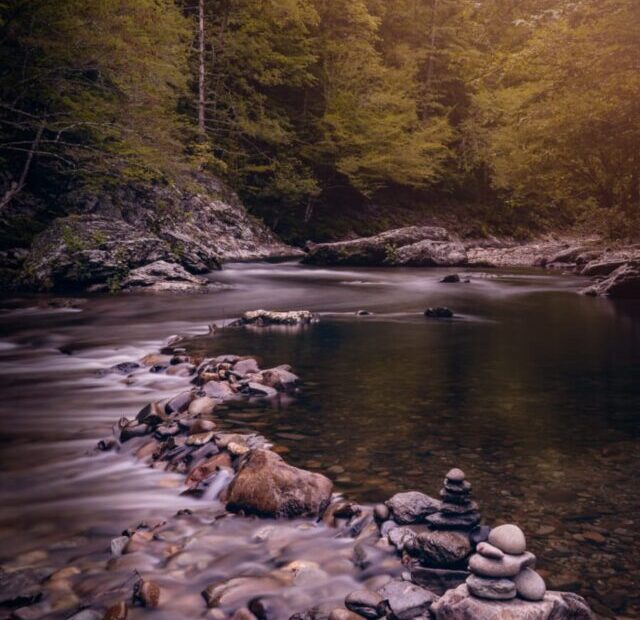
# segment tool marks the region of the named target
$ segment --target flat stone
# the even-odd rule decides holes
[[[190,446],[201,446],[206,444],[210,442],[214,437],[214,433],[210,430],[209,432],[199,433],[191,435],[186,439],[186,444]]]
[[[488,542],[508,554],[517,555],[526,552],[526,539],[522,530],[517,525],[509,524],[505,524],[492,529],[489,535]]]
[[[423,493],[415,491],[397,493],[385,503],[391,513],[393,518],[397,523],[402,524],[420,523],[425,521],[426,517],[435,513],[440,509],[440,501]]]
[[[204,384],[202,388],[206,396],[221,401],[229,400],[235,398],[236,394],[228,383],[212,380]]]
[[[441,506],[440,512],[445,515],[449,514],[456,515],[460,515],[467,514],[471,512],[476,512],[480,509],[477,503],[473,501],[467,501],[463,503],[455,503],[443,502]]]
[[[379,594],[371,590],[357,590],[349,594],[345,599],[345,606],[351,611],[358,614],[363,617],[373,620],[384,616],[384,598]]]
[[[428,612],[432,604],[438,597],[433,593],[425,589],[410,582],[399,580],[391,580],[377,591],[386,602],[393,616],[398,620],[408,620],[420,615]]]
[[[501,560],[505,555],[503,551],[494,546],[487,542],[482,542],[477,545],[476,551],[481,555],[487,558],[497,560]]]
[[[511,555],[505,554],[503,558],[499,560],[490,559],[478,554],[473,555],[469,562],[469,569],[475,575],[492,578],[515,577],[522,569],[535,565],[535,556],[529,552],[518,555]]]
[[[516,598],[516,588],[515,584],[512,580],[503,578],[499,579],[484,578],[476,575],[470,575],[466,582],[469,592],[475,596],[483,599],[496,600],[510,600]]]
[[[468,571],[447,569],[430,568],[419,566],[411,566],[410,574],[412,582],[424,587],[440,596],[447,591],[460,585],[464,584],[467,578],[470,574]]]
[[[472,487],[471,483],[465,480],[460,483],[456,483],[449,481],[446,478],[443,487],[444,490],[454,494],[467,494],[471,491]]]
[[[474,527],[479,523],[481,518],[479,513],[474,512],[463,515],[445,515],[438,512],[427,517],[426,521],[436,529],[470,529]]]
[[[544,598],[546,591],[546,585],[542,577],[533,570],[529,568],[525,568],[514,578],[517,594],[523,599],[531,601],[539,601]]]

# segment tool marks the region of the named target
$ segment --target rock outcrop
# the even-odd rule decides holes
[[[347,241],[318,244],[309,244],[304,262],[316,265],[383,266],[453,266],[466,264],[467,258],[464,246],[450,235],[444,228],[428,226],[413,226],[389,231],[370,237]]]
[[[96,284],[118,289],[132,270],[161,260],[180,266],[192,274],[200,274],[219,268],[224,261],[259,259],[301,255],[301,251],[284,245],[260,222],[248,214],[235,194],[215,178],[201,175],[192,179],[188,188],[165,184],[134,184],[99,192],[76,190],[65,197],[65,211],[68,215],[53,220],[34,240],[22,268],[25,285],[38,289],[83,289]]]
[[[585,295],[600,296],[605,296],[617,299],[636,299],[640,298],[640,262],[634,261],[635,262],[626,263],[616,268],[608,277],[601,281],[596,283],[583,291]]]

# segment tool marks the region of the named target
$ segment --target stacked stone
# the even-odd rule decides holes
[[[464,472],[458,468],[454,468],[447,473],[443,488],[440,493],[442,502],[439,511],[427,517],[427,522],[435,529],[467,530],[471,530],[479,523],[481,519],[477,504],[470,499],[471,485],[465,478]]]
[[[526,551],[526,540],[523,532],[518,526],[509,524],[500,526],[491,530],[488,541],[479,543],[476,549],[477,553],[472,556],[469,562],[470,575],[466,581],[469,592],[476,597],[483,599],[507,601],[519,597],[528,601],[540,601],[545,597],[546,585],[541,576],[533,570],[536,559],[532,553]]]

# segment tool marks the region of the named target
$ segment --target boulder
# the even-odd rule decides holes
[[[616,269],[605,279],[584,290],[583,293],[587,295],[600,296],[607,296],[611,298],[622,299],[636,299],[640,298],[640,261],[626,263]]]
[[[466,251],[464,247],[461,243],[452,241],[446,242],[435,241],[430,239],[426,239],[413,244],[399,248],[390,259],[386,263],[391,265],[421,267],[457,266],[466,265],[468,261]]]
[[[194,275],[185,270],[182,266],[162,260],[154,262],[132,270],[118,283],[122,290],[142,289],[155,292],[194,290],[200,289],[206,285],[208,281],[203,277]]]
[[[411,556],[418,558],[423,565],[438,568],[446,568],[461,565],[471,552],[471,544],[467,534],[461,532],[443,531],[426,531],[420,533],[405,547]]]
[[[617,269],[626,263],[627,261],[623,259],[610,259],[600,258],[589,262],[582,268],[580,275],[592,277],[603,276],[608,276]]]
[[[397,493],[385,503],[391,513],[393,520],[400,524],[406,524],[421,523],[425,521],[426,517],[438,511],[441,505],[440,501],[423,493],[415,491]]]
[[[317,316],[313,313],[307,310],[293,311],[271,311],[261,309],[245,312],[241,318],[229,325],[234,327],[237,326],[251,325],[261,327],[275,325],[299,325],[312,323],[317,320]]]
[[[472,619],[493,620],[593,620],[593,616],[584,599],[572,593],[548,592],[542,601],[532,602],[516,599],[508,601],[485,600],[471,595],[466,585],[462,585],[445,593],[443,597],[433,604],[431,610],[437,620],[468,620]]]
[[[322,265],[340,265],[361,266],[407,264],[412,264],[412,260],[417,261],[436,256],[442,259],[452,248],[437,248],[429,244],[452,242],[450,236],[444,228],[427,226],[413,226],[388,231],[374,236],[347,241],[318,244],[308,244],[307,249],[307,254],[303,261],[309,264]],[[425,246],[418,246],[404,253],[399,255],[399,249],[426,241]]]
[[[323,475],[306,471],[289,465],[276,453],[263,449],[257,449],[249,453],[229,487],[227,497],[227,508],[231,510],[271,517],[280,517],[319,516],[329,503],[332,489],[332,482]]]

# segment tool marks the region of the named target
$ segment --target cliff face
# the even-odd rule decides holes
[[[222,263],[231,261],[274,258],[299,255],[300,251],[285,245],[261,222],[248,213],[236,195],[218,179],[202,175],[195,175],[179,184],[140,183],[123,185],[111,190],[76,189],[63,197],[60,210],[64,215],[54,219],[33,240],[20,272],[20,282],[33,289],[82,289],[105,286],[117,289],[131,270],[159,261],[177,264],[194,275],[221,268]]]

